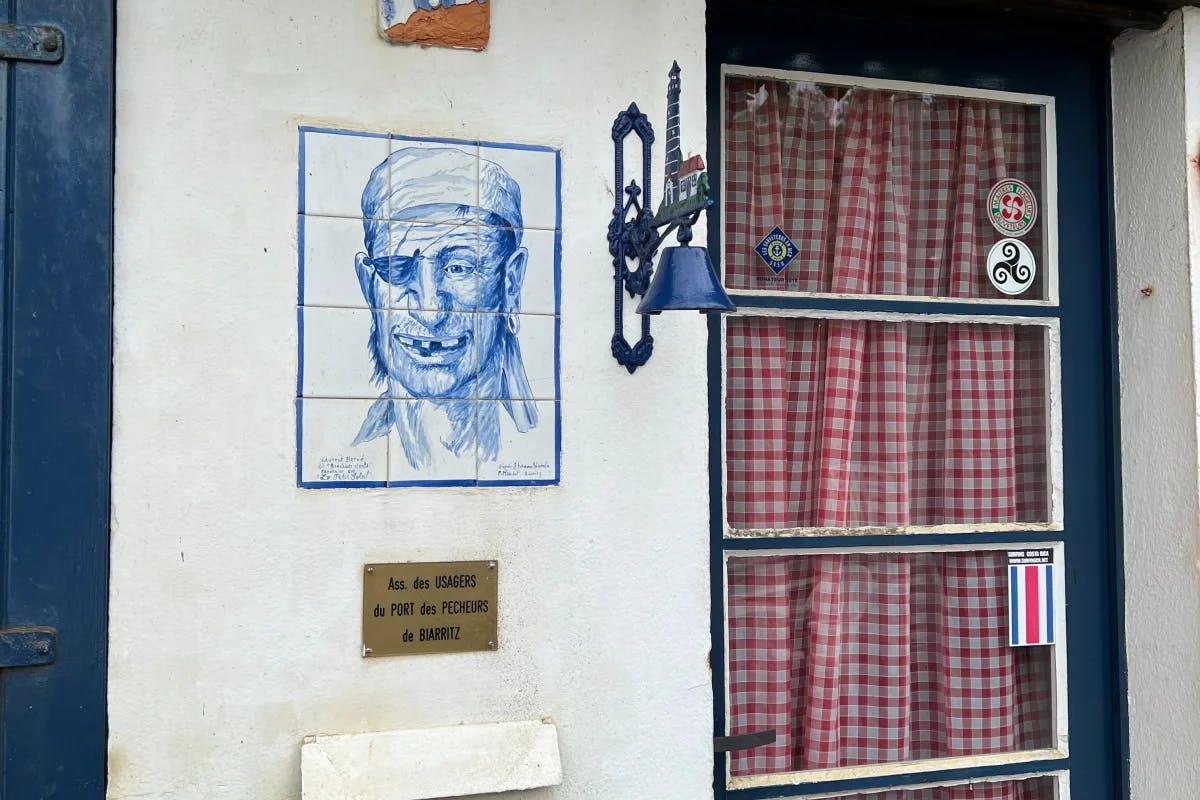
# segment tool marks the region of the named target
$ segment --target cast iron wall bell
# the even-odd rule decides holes
[[[667,150],[663,200],[656,213],[651,214],[650,176],[653,129],[647,116],[633,103],[615,118],[612,131],[615,160],[615,206],[608,232],[609,250],[614,259],[614,330],[611,347],[614,358],[631,373],[648,361],[653,350],[649,316],[668,310],[696,310],[702,312],[730,312],[736,310],[720,282],[706,248],[691,246],[692,228],[702,213],[712,205],[703,159],[697,155],[682,161],[679,140],[680,67],[675,62],[670,72],[667,112]],[[623,147],[625,138],[633,132],[642,142],[642,186],[635,179],[624,185]],[[643,298],[636,310],[642,317],[640,339],[631,346],[623,334],[623,290]],[[657,272],[652,264],[664,239],[676,228],[679,245],[664,248]],[[636,261],[636,268],[630,269],[628,260]]]

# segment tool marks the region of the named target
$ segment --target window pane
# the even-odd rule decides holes
[[[1049,776],[1030,779],[1011,781],[977,782],[957,786],[893,790],[876,793],[838,796],[827,800],[1055,800],[1055,780]]]
[[[988,250],[1002,238],[1020,237],[1030,249],[1037,267],[1032,283],[1015,297],[1045,300],[1045,215],[1042,172],[1042,111],[1041,106],[741,77],[727,77],[724,144],[725,282],[733,290],[810,292],[999,299],[1008,298],[989,281],[986,269]],[[794,244],[795,255],[778,274],[755,250],[776,227]],[[1026,189],[992,190],[1001,180],[1024,182]],[[1003,233],[992,222],[992,206],[1011,230]]]
[[[1034,325],[899,322],[736,316],[727,320],[726,454],[728,523],[734,529],[839,528],[970,523],[1047,522],[1045,328]]]
[[[1039,749],[1052,746],[1052,647],[1010,647],[1007,642],[1007,593],[1005,553],[985,552],[804,555],[732,557],[728,560],[729,733],[735,735],[773,728],[778,733],[774,744],[730,754],[731,775],[742,776]]]

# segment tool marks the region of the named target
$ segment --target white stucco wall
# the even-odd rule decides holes
[[[493,4],[491,44],[484,53],[392,47],[378,39],[371,0],[222,1],[201,4],[124,0],[119,4],[116,184],[116,343],[109,697],[109,798],[297,799],[302,736],[548,718],[558,726],[564,776],[561,786],[521,795],[540,798],[701,798],[711,794],[705,331],[700,315],[668,315],[655,322],[656,353],[649,365],[630,377],[609,355],[612,285],[605,233],[611,210],[610,127],[614,114],[636,99],[662,132],[666,72],[674,57],[683,67],[685,148],[704,152],[703,0],[524,1]],[[562,486],[536,489],[302,490],[295,488],[297,125],[310,123],[366,130],[535,143],[563,148]],[[360,655],[361,568],[365,562],[497,558],[501,564],[499,653],[363,660]]]
[[[1200,142],[1200,12],[1189,8],[1158,32],[1125,34],[1115,45],[1113,63],[1114,138],[1123,485],[1131,777],[1132,800],[1193,799],[1200,784],[1200,573],[1200,507],[1197,484],[1197,343],[1200,339]]]
[[[702,0],[506,1],[492,7],[492,41],[485,53],[395,47],[378,40],[370,0],[183,4],[125,0],[119,5],[115,399],[109,692],[110,798],[298,798],[303,736],[547,718],[558,725],[564,784],[522,795],[537,798],[702,798],[711,795],[705,337],[699,315],[667,315],[655,321],[656,355],[632,377],[609,356],[611,274],[604,236],[611,208],[610,125],[614,114],[635,99],[662,130],[665,71],[674,57],[684,69],[684,148],[703,153],[705,109]],[[295,488],[296,147],[298,124],[543,144],[563,148],[562,486],[538,489],[305,491]],[[1114,46],[1113,83],[1131,774],[1134,800],[1189,799],[1200,782],[1200,500],[1196,385],[1200,362],[1200,12],[1188,10],[1159,32],[1126,34]],[[365,561],[499,559],[502,648],[493,653],[365,660],[359,655],[360,571]]]

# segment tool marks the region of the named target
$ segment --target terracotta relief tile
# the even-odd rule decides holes
[[[480,50],[487,45],[490,33],[490,0],[379,0],[379,22],[381,36],[390,42]]]

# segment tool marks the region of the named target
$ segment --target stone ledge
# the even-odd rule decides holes
[[[522,721],[356,734],[309,736],[301,747],[302,800],[423,800],[538,788],[562,783],[562,770],[555,725],[538,721]]]

